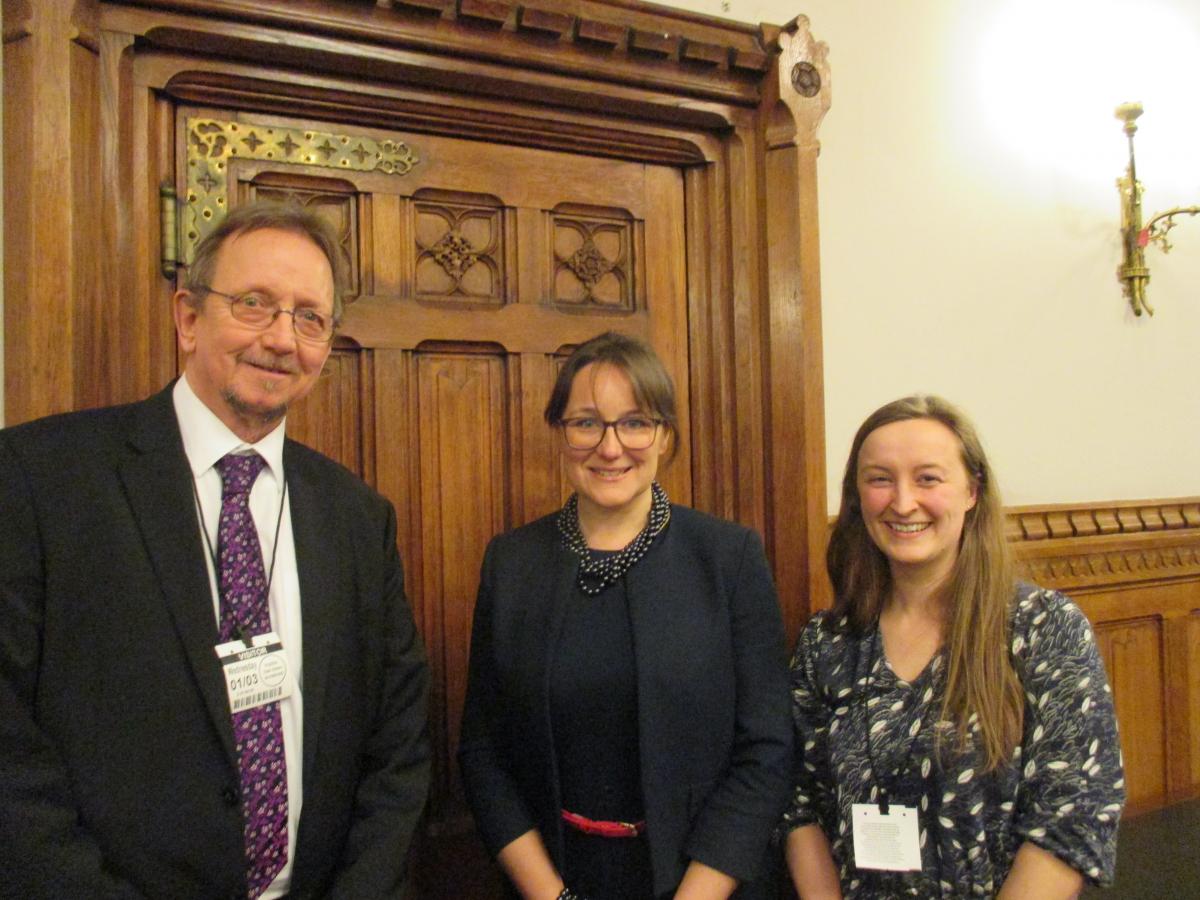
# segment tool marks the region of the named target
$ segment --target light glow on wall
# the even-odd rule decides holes
[[[1126,141],[1112,112],[1119,103],[1139,99],[1146,109],[1137,138],[1139,171],[1151,189],[1181,188],[1193,192],[1200,183],[1200,118],[1197,114],[1196,89],[1200,82],[1200,4],[1193,18],[1149,0],[1014,0],[1001,4],[971,4],[974,12],[963,19],[964,36],[974,33],[959,45],[974,56],[965,71],[975,71],[971,92],[989,140],[1030,167],[1072,180],[1109,186],[1123,170],[1126,159]]]

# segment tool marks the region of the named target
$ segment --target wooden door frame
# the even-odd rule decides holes
[[[174,285],[160,271],[159,185],[172,180],[173,105],[189,102],[676,165],[685,171],[693,504],[760,529],[772,558],[789,633],[794,636],[810,610],[828,603],[821,559],[826,529],[818,228],[816,198],[817,131],[831,97],[825,47],[813,39],[803,16],[782,27],[748,26],[628,0],[560,0],[540,5],[488,0],[393,0],[385,4],[333,0],[4,0],[5,200],[5,398],[9,424],[58,411],[133,400],[151,393],[176,373],[169,298]]]

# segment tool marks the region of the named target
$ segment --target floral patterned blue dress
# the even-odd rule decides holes
[[[844,617],[834,618],[828,610],[815,615],[801,634],[792,662],[792,707],[797,736],[796,784],[784,821],[784,830],[819,823],[829,840],[845,898],[990,897],[1000,890],[1021,844],[1029,841],[1057,856],[1093,883],[1110,883],[1114,873],[1117,824],[1124,802],[1124,777],[1111,692],[1087,617],[1063,594],[1024,584],[1018,585],[1011,614],[1011,657],[1026,696],[1023,737],[1008,765],[985,774],[973,744],[960,750],[950,724],[939,719],[946,664],[939,653],[913,682],[897,678],[885,659],[877,629],[855,635]],[[881,784],[886,787],[893,803],[917,808],[922,870],[896,873],[855,867],[851,811],[854,803],[878,802]]]

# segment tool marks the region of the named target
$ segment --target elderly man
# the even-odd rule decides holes
[[[428,790],[429,752],[426,730],[428,668],[404,593],[392,506],[345,469],[283,435],[287,406],[310,392],[326,361],[339,315],[340,249],[327,224],[298,207],[254,205],[236,209],[201,243],[174,309],[185,374],[157,395],[134,405],[57,416],[0,431],[0,898],[394,897],[400,893],[405,856]]]

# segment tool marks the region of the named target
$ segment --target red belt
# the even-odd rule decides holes
[[[589,834],[605,837],[615,838],[636,837],[644,832],[646,825],[645,821],[629,822],[594,820],[563,809],[561,813],[562,820],[579,831]]]

